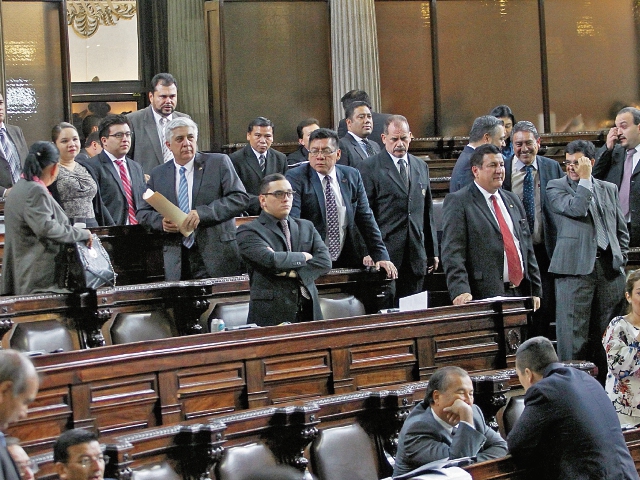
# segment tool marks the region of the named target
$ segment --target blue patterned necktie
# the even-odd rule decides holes
[[[535,218],[535,208],[534,185],[534,177],[533,173],[534,169],[533,165],[526,165],[525,168],[526,171],[523,184],[523,204],[525,211],[531,234],[534,232]]]
[[[336,261],[340,253],[340,236],[337,204],[333,189],[331,186],[331,177],[327,175],[325,178],[326,182],[325,191],[327,225],[327,234],[328,246],[331,258],[332,261]]]
[[[6,129],[2,128],[4,129],[0,129],[0,142],[5,157],[10,167],[13,180],[14,185],[19,180],[21,171],[21,166],[19,158],[15,149],[9,139]]]
[[[365,152],[366,153],[368,157],[373,156],[375,153],[370,143],[367,139],[362,139],[361,141],[364,146]]]
[[[182,211],[188,214],[190,211],[190,207],[188,191],[188,184],[185,173],[186,169],[184,166],[180,168],[179,193],[178,197],[179,207]],[[194,245],[194,237],[193,233],[188,237],[183,238],[182,242],[186,248],[190,248]]]

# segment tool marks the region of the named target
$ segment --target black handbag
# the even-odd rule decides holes
[[[116,282],[116,276],[108,254],[104,248],[100,240],[96,234],[92,234],[92,247],[88,248],[85,241],[81,241],[66,245],[66,252],[67,266],[64,284],[64,287],[73,291],[82,291],[92,289],[96,289],[103,286],[109,286],[114,287]]]

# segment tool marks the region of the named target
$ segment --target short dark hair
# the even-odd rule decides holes
[[[509,106],[505,105],[499,105],[492,109],[489,115],[494,116],[498,118],[502,118],[507,117],[511,119],[513,125],[516,123],[515,118]]]
[[[333,130],[325,128],[319,128],[311,133],[309,137],[309,147],[311,144],[311,142],[317,139],[331,139],[333,144],[333,148],[338,148],[339,142],[339,138],[337,133]]]
[[[535,126],[532,122],[528,121],[519,121],[514,125],[511,134],[511,138],[518,132],[529,132],[533,134],[536,140],[540,138],[540,136]]]
[[[29,152],[25,160],[22,170],[25,179],[29,181],[33,181],[34,177],[41,177],[43,169],[52,164],[55,164],[59,162],[59,152],[56,146],[52,142],[38,141],[31,145]],[[0,382],[3,381],[0,373]]]
[[[90,134],[95,127],[99,127],[99,125],[104,116],[98,116],[97,114],[93,114],[85,117],[82,122],[82,131],[85,138]]]
[[[625,113],[631,113],[635,125],[640,125],[640,110],[634,107],[626,107],[624,108],[623,108],[618,112],[616,116],[618,116]]]
[[[54,463],[67,463],[69,456],[68,449],[73,446],[99,440],[96,434],[87,430],[78,428],[65,431],[58,437],[53,446],[54,459]]]
[[[368,108],[369,108],[370,111],[372,107],[371,107],[370,103],[363,101],[356,101],[352,102],[346,107],[345,112],[345,119],[352,119],[357,108],[364,106]]]
[[[152,79],[150,84],[150,88],[149,92],[154,93],[159,83],[163,86],[169,86],[174,85],[178,88],[177,80],[169,73],[157,73]]]
[[[391,115],[386,119],[384,127],[383,132],[387,136],[389,131],[389,126],[392,124],[406,124],[408,129],[410,129],[409,126],[408,121],[405,116],[399,115]]]
[[[306,127],[313,125],[317,125],[319,126],[320,124],[318,120],[314,118],[307,118],[299,123],[296,129],[297,130],[297,134],[299,139],[302,139],[304,135],[303,130]]]
[[[483,164],[483,159],[485,155],[490,154],[500,154],[500,151],[498,147],[492,144],[484,144],[476,148],[470,159],[470,163],[471,167],[476,166],[481,168]]]
[[[92,132],[86,137],[85,142],[85,147],[90,145],[94,142],[96,142],[101,145],[100,136],[98,132],[99,131],[96,131]]]
[[[581,140],[574,140],[567,145],[565,152],[568,154],[573,154],[581,152],[586,157],[590,159],[595,159],[596,149],[593,143],[589,141]]]
[[[128,125],[131,130],[131,124],[129,119],[125,115],[117,114],[107,116],[100,122],[99,129],[99,134],[101,139],[109,136],[109,131],[111,126],[116,125]]]
[[[268,193],[270,183],[278,181],[286,180],[285,176],[279,173],[273,173],[275,174],[270,174],[264,177],[261,182],[259,192],[262,195]]]
[[[504,124],[504,122],[496,117],[489,115],[485,115],[475,119],[469,134],[469,142],[473,143],[481,140],[486,133],[491,136],[495,135],[497,127]]]
[[[468,372],[461,368],[456,366],[446,366],[438,369],[433,373],[429,380],[425,396],[424,403],[431,405],[434,403],[433,394],[436,390],[442,392],[446,391],[450,384],[452,376],[463,377],[469,377]]]
[[[559,362],[558,357],[550,340],[542,336],[538,336],[530,339],[521,344],[516,353],[516,366],[520,372],[524,372],[526,368],[537,374],[542,374],[549,364]]]
[[[355,101],[362,101],[366,102],[370,104],[371,102],[369,96],[366,91],[362,90],[352,90],[343,95],[341,99],[342,105],[345,110],[349,104]]]
[[[271,127],[275,132],[275,128],[274,125],[272,121],[265,117],[259,117],[255,118],[249,123],[247,131],[248,133],[252,133],[253,127],[257,126],[260,127]]]

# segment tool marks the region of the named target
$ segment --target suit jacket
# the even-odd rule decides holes
[[[550,180],[562,178],[565,174],[557,161],[543,156],[537,156],[537,161],[540,184],[540,197],[542,213],[542,218],[545,248],[550,259],[555,248],[556,236],[556,230],[546,193],[546,189],[547,185]],[[512,177],[513,157],[505,162],[505,177],[502,189],[512,191]]]
[[[22,131],[18,126],[9,125],[5,124],[8,136],[14,145],[19,156],[22,168],[28,153],[28,149],[25,138]],[[5,190],[13,186],[14,185],[13,178],[9,164],[7,160],[4,156],[4,153],[0,147],[0,195],[4,195]]]
[[[474,456],[480,461],[504,457],[507,453],[507,447],[506,443],[499,434],[486,425],[479,406],[473,405],[474,426],[461,422],[453,435],[434,418],[430,405],[425,408],[425,402],[420,402],[411,412],[402,426],[398,441],[398,449],[393,477],[407,473],[421,466],[431,462],[447,458],[453,459]]]
[[[346,209],[345,241],[341,254],[344,259],[349,259],[355,268],[362,267],[362,260],[368,253],[374,261],[389,260],[389,256],[383,241],[380,231],[370,208],[360,173],[356,169],[341,165],[335,165],[336,173],[342,196],[342,201]],[[297,168],[288,171],[286,176],[297,195],[294,195],[293,204],[290,215],[297,218],[303,218],[311,221],[324,241],[326,241],[326,210],[324,190],[317,173],[308,163]]]
[[[201,221],[195,232],[195,240],[209,276],[214,277],[232,276],[239,274],[241,266],[236,236],[235,217],[240,216],[248,204],[248,196],[227,155],[197,153],[194,159],[194,172],[191,208],[196,210]],[[175,162],[171,161],[158,166],[152,171],[148,185],[150,189],[160,193],[173,203],[178,206],[175,179]],[[164,248],[165,280],[179,280],[181,275],[181,261],[182,235],[178,233],[169,235]],[[142,206],[137,213],[138,222],[156,231],[162,231],[162,216],[143,200]]]
[[[137,162],[141,164],[145,173],[150,174],[155,167],[164,163],[164,159],[161,142],[151,105],[147,107],[131,113],[127,115],[132,127],[132,135],[131,148],[128,155]],[[185,117],[190,118],[189,115],[175,111],[172,118],[181,117]]]
[[[457,192],[446,196],[443,205],[442,260],[449,292],[452,299],[465,292],[471,293],[476,300],[504,294],[504,283],[509,280],[503,278],[504,256],[504,245],[500,228],[481,191],[474,182]],[[524,268],[524,276],[528,281],[523,288],[530,287],[531,295],[541,297],[542,293],[540,273],[534,252],[525,212],[519,198],[511,192],[499,189],[500,194],[513,222],[514,233],[519,242]]]
[[[253,151],[250,145],[246,145],[244,148],[233,153],[230,156],[232,163],[250,198],[250,202],[247,211],[252,216],[259,215],[261,210],[258,198],[260,183],[265,176],[270,174],[277,173],[285,174],[287,170],[287,160],[284,154],[271,148],[266,153],[266,163],[265,172],[263,173],[259,165],[258,160]]]
[[[593,215],[597,215],[592,202],[592,193],[588,188],[578,185],[575,192],[571,186],[568,177],[550,181],[547,186],[547,195],[557,229],[558,235],[549,270],[553,273],[567,275],[586,275],[592,272],[595,264],[597,249],[596,232]],[[609,242],[613,256],[613,269],[623,272],[627,261],[629,238],[627,227],[619,204],[617,188],[613,184],[592,178],[594,195],[598,206],[601,210]]]
[[[450,193],[453,193],[474,182],[474,176],[471,169],[470,160],[475,150],[471,145],[466,145],[455,163],[452,173],[450,183]]]
[[[322,319],[315,279],[329,271],[331,267],[331,261],[328,249],[310,221],[288,216],[292,251],[287,251],[286,240],[284,234],[278,225],[276,218],[263,211],[257,219],[238,228],[237,236],[241,254],[249,269],[250,285],[250,300],[248,322],[263,326],[276,325],[283,322],[295,322],[298,308],[298,299],[300,284],[304,285],[312,296],[314,320]],[[298,278],[277,275],[292,270],[297,273]],[[306,261],[302,252],[310,253],[313,257],[310,261]]]
[[[609,151],[605,145],[596,152],[596,162],[593,168],[592,174],[595,178],[615,184],[620,190],[626,156],[626,149],[620,145],[616,145],[612,151]],[[630,243],[631,247],[640,247],[640,161],[632,173],[631,180],[629,204],[630,210],[630,221],[629,225]]]
[[[112,161],[107,155],[105,151],[83,163],[93,176],[97,184],[103,204],[108,211],[115,225],[125,225],[128,218],[128,205],[120,176]],[[138,209],[143,202],[142,196],[146,189],[146,185],[143,172],[141,165],[126,157],[126,161],[128,168],[131,185],[133,199],[135,208]]]
[[[0,480],[21,480],[19,470],[6,447],[0,447]]]
[[[638,479],[638,474],[625,442],[614,407],[601,385],[587,373],[554,362],[544,370],[542,379],[531,386],[527,391],[524,398],[525,408],[507,438],[509,452],[519,464],[525,466],[530,478],[541,479]]]
[[[411,269],[416,276],[425,276],[427,265],[427,258],[438,257],[437,232],[435,226],[428,168],[426,163],[409,154],[410,184],[408,189],[401,177],[389,153],[384,149],[382,152],[361,163],[359,167],[369,202],[391,260],[399,268],[402,264],[404,256],[408,252]]]
[[[359,143],[351,134],[348,133],[339,140],[339,147],[341,150],[341,159],[337,162],[341,165],[344,165],[352,167],[357,167],[359,163],[369,158],[363,150]],[[375,142],[370,140],[370,144],[375,154],[380,153],[380,146]]]
[[[384,126],[387,118],[391,116],[390,114],[379,113],[377,112],[371,111],[372,115],[373,125],[372,133],[369,135],[368,139],[378,144],[381,150],[386,149],[382,141],[381,136],[384,130]],[[337,131],[339,139],[340,138],[344,137],[348,131],[346,123],[346,119],[340,119]]]
[[[41,291],[60,291],[57,285],[57,267],[62,265],[60,258],[56,258],[61,254],[64,244],[89,239],[88,231],[71,226],[69,220],[63,210],[44,187],[37,182],[20,179],[13,188],[5,203],[5,245],[3,257],[3,295],[23,295]]]
[[[287,160],[288,168],[294,167],[308,161],[308,151],[305,147],[300,145],[298,149],[287,156]]]

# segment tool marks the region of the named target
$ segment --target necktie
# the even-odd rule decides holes
[[[402,157],[398,162],[400,166],[400,174],[406,186],[409,187],[409,179],[405,161]]]
[[[325,182],[326,218],[328,246],[331,258],[332,261],[336,261],[340,253],[340,238],[338,212],[336,199],[331,184],[331,176],[325,176]]]
[[[278,221],[279,226],[283,232],[286,240],[287,246],[287,251],[292,251],[291,236],[289,227],[287,219],[283,219]],[[304,285],[300,284],[300,291],[302,296],[307,300],[311,300],[311,296],[308,290]]]
[[[265,172],[266,160],[265,156],[262,153],[259,157],[259,165],[263,173]]]
[[[168,120],[166,117],[162,117],[159,121],[160,127],[160,138],[162,145],[163,158],[165,163],[169,161],[173,160],[173,153],[169,149],[166,144],[165,129],[167,122],[168,124]]]
[[[0,129],[0,142],[5,158],[9,164],[11,171],[13,179],[14,184],[19,180],[21,171],[21,166],[20,161],[18,155],[7,134],[6,129],[2,128],[4,129]]]
[[[130,225],[135,225],[138,223],[135,215],[136,213],[133,201],[131,185],[124,159],[119,159],[115,161],[118,166],[120,176],[128,206],[128,219]]]
[[[531,234],[534,232],[535,216],[534,177],[533,173],[534,169],[532,165],[524,166],[526,171],[523,184],[523,204],[525,211]]]
[[[602,250],[606,250],[609,244],[608,238],[604,226],[603,219],[600,213],[600,209],[598,207],[594,193],[591,200],[592,206],[591,212],[596,230],[596,235],[597,243],[598,247]]]
[[[503,240],[504,248],[507,258],[509,281],[516,286],[519,286],[523,278],[523,273],[521,264],[513,236],[503,216],[495,195],[491,195],[490,198],[493,205],[496,217],[498,221]]]
[[[367,139],[362,139],[361,141],[364,147],[366,153],[368,157],[373,156],[375,153],[370,143]]]
[[[180,175],[179,184],[178,195],[178,199],[179,207],[183,212],[188,213],[190,212],[190,205],[188,191],[188,184],[185,173],[187,169],[183,166],[179,170]],[[193,233],[187,237],[183,238],[182,242],[185,247],[190,248],[193,246],[194,242]]]
[[[629,206],[630,184],[633,167],[633,157],[636,152],[636,149],[631,149],[627,151],[624,166],[623,175],[619,192],[619,199],[623,215],[627,217],[629,213]]]

